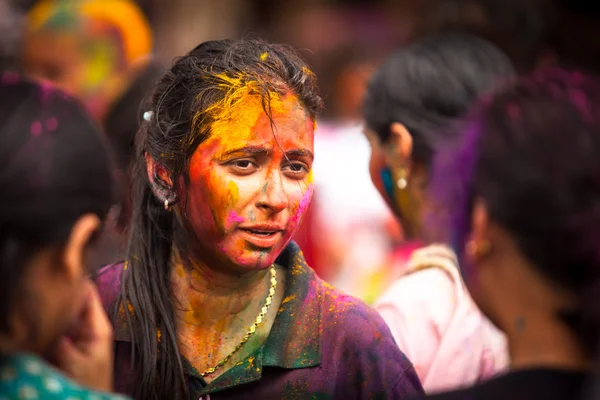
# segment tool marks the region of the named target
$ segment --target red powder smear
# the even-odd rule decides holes
[[[1,83],[4,84],[10,85],[11,84],[15,84],[19,82],[20,78],[18,74],[13,72],[5,72],[2,76]]]
[[[240,223],[244,221],[244,218],[240,216],[234,211],[229,215],[229,216],[227,220],[227,225],[230,226],[235,223]]]
[[[56,118],[54,117],[52,117],[47,120],[46,121],[46,129],[50,132],[52,132],[56,130],[58,126],[58,122]]]
[[[31,126],[30,130],[32,135],[36,137],[40,135],[42,132],[43,127],[40,121],[34,121]]]

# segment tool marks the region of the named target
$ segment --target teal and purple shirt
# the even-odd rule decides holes
[[[191,399],[345,399],[406,399],[423,394],[422,386],[411,363],[398,348],[388,328],[377,312],[362,302],[332,287],[317,277],[312,269],[306,265],[303,255],[296,244],[291,243],[276,261],[286,269],[286,285],[284,298],[268,337],[261,348],[207,385],[197,371],[183,360]],[[117,391],[125,391],[124,377],[129,376],[128,367],[131,347],[128,330],[123,321],[114,321],[116,338],[115,379]],[[99,272],[98,283],[106,310],[115,310],[123,268],[123,263],[106,267]]]

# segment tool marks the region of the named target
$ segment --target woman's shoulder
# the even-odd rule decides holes
[[[371,394],[382,390],[382,396],[396,398],[406,396],[414,396],[422,393],[422,388],[412,364],[396,344],[390,330],[378,312],[364,302],[345,293],[323,282],[322,286],[323,312],[323,322],[322,326],[323,338],[323,360],[343,360],[344,366],[344,375],[351,380],[347,383],[352,384],[354,379],[362,379],[365,390]]]
[[[2,358],[0,365],[0,397],[12,399],[38,399],[52,400],[57,399],[116,400],[124,400],[127,398],[107,393],[95,392],[82,387],[70,380],[59,371],[34,355],[21,354]]]
[[[322,281],[323,330],[336,337],[337,344],[347,345],[373,349],[373,343],[382,348],[389,346],[397,349],[389,328],[381,316],[375,309],[364,302]]]

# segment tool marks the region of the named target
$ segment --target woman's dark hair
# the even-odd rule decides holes
[[[494,89],[499,82],[513,75],[513,69],[507,57],[491,43],[474,36],[452,33],[446,33],[427,37],[404,49],[398,51],[388,58],[374,75],[369,83],[364,105],[365,124],[376,133],[383,144],[390,138],[390,125],[395,122],[403,123],[413,138],[413,160],[429,165],[431,158],[441,141],[445,141],[449,126],[467,113],[468,109],[479,96]]]
[[[526,258],[549,280],[579,296],[579,307],[575,310],[566,310],[559,315],[580,334],[582,342],[591,355],[598,351],[600,312],[598,300],[600,293],[600,135],[600,84],[580,73],[551,70],[537,72],[529,78],[518,82],[488,99],[475,114],[457,149],[441,153],[434,163],[433,182],[434,198],[440,199],[447,219],[437,219],[435,226],[452,232],[458,252],[463,249],[470,226],[470,217],[473,199],[480,198],[485,202],[491,219],[509,232]]]
[[[8,332],[10,311],[22,292],[21,281],[25,274],[24,267],[29,259],[41,249],[51,246],[61,246],[65,244],[77,219],[90,212],[104,218],[113,202],[113,180],[111,159],[107,144],[80,104],[61,92],[49,86],[42,86],[25,80],[16,74],[5,72],[0,75],[0,186],[2,190],[0,201],[0,304],[0,331]]]
[[[257,39],[211,41],[203,43],[175,62],[155,87],[151,103],[152,116],[142,126],[136,139],[137,159],[133,174],[133,213],[128,250],[128,264],[119,303],[131,305],[135,311],[126,315],[131,334],[133,367],[135,376],[135,396],[139,399],[184,399],[187,394],[175,328],[170,281],[171,267],[170,262],[174,236],[177,227],[174,215],[164,209],[163,202],[178,192],[181,179],[187,183],[188,163],[197,146],[209,136],[211,127],[222,111],[241,99],[244,94],[261,96],[266,114],[270,115],[269,101],[275,95],[290,92],[296,96],[309,115],[314,119],[322,104],[316,89],[315,77],[295,52],[287,46],[270,44]],[[156,177],[153,189],[147,176],[145,154],[150,155],[170,173],[173,188]],[[156,198],[153,190],[165,196]],[[161,339],[157,339],[157,331],[161,332]]]

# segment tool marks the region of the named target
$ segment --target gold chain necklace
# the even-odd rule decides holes
[[[275,289],[277,285],[276,272],[274,265],[270,266],[270,275],[271,273],[270,283],[271,283],[268,296],[266,298],[265,303],[256,319],[247,332],[244,337],[231,353],[224,358],[215,366],[208,369],[199,375],[203,377],[213,374],[215,372],[225,364],[236,352],[240,350],[243,346],[256,331],[257,327],[263,322],[263,318],[265,317],[272,302],[275,293]]]

